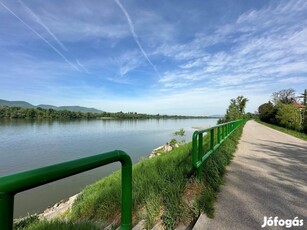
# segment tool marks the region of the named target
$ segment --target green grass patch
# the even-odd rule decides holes
[[[78,222],[67,221],[55,220],[49,221],[43,220],[45,221],[37,221],[35,222],[30,226],[24,229],[29,230],[98,230],[102,229],[101,226],[97,225],[94,223],[88,221]]]
[[[196,220],[200,212],[205,212],[211,218],[214,212],[214,202],[224,175],[226,166],[231,160],[237,144],[242,132],[243,125],[235,130],[229,138],[208,158],[203,167],[203,182],[199,183],[192,168],[192,147],[190,143],[181,146],[168,153],[149,159],[145,159],[133,166],[133,221],[134,225],[143,218],[146,224],[147,229],[152,228],[158,221],[162,221],[165,229],[174,229],[180,222],[188,225]],[[68,229],[82,229],[84,223],[92,223],[90,230],[97,226],[104,227],[111,223],[118,227],[120,223],[121,197],[121,185],[120,172],[116,172],[94,184],[86,187],[79,196],[73,206],[72,211],[69,216],[70,220],[66,224]],[[28,230],[37,229],[64,229],[65,222],[55,221],[49,223],[45,221],[38,221],[29,227]],[[204,140],[209,143],[207,135]]]
[[[204,188],[200,196],[198,197],[197,204],[199,210],[207,214],[207,216],[212,218],[214,215],[214,203],[216,199],[217,194],[223,181],[223,176],[226,171],[226,167],[230,162],[233,157],[234,152],[236,151],[237,145],[242,133],[244,125],[242,125],[235,130],[216,151],[212,153],[203,166]]]
[[[185,212],[185,205],[181,198],[186,183],[186,179],[191,173],[191,144],[186,144],[166,154],[150,159],[146,159],[133,166],[133,210],[135,217],[135,223],[141,219],[145,219],[148,227],[152,227],[161,214],[164,221],[172,229],[178,221],[180,221]],[[99,221],[103,223],[110,223],[117,219],[116,224],[120,221],[119,217],[121,204],[120,172],[116,172],[100,181],[85,188],[74,204],[71,216],[73,220],[81,220],[79,219]]]
[[[259,120],[255,120],[259,123],[266,126],[279,131],[290,135],[306,141],[307,141],[307,134],[304,134],[304,133],[293,130],[278,126],[263,122]]]

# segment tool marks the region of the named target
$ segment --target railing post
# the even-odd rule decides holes
[[[210,149],[213,150],[214,148],[214,128],[210,130]]]
[[[217,141],[219,145],[221,140],[220,134],[221,135],[220,131],[220,127],[218,127],[217,130]]]
[[[14,195],[2,193],[0,195],[0,229],[7,230],[12,230],[13,228],[13,222],[12,224],[13,216],[14,199]]]
[[[121,207],[122,205],[122,211],[121,230],[131,230],[132,226],[132,163],[130,158],[125,158],[125,161],[122,162],[122,202]]]
[[[199,181],[202,181],[202,161],[203,147],[203,135],[201,132],[198,136],[198,148],[197,161],[201,163],[198,167],[197,169],[197,173]]]

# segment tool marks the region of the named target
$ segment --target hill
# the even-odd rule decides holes
[[[62,110],[66,110],[76,112],[83,112],[100,113],[105,112],[94,108],[83,107],[79,106],[59,106],[47,105],[41,104],[36,106],[24,101],[9,101],[0,99],[0,106],[18,107],[25,108],[38,108],[38,107],[46,109]]]
[[[27,102],[23,101],[8,101],[0,99],[0,106],[18,107],[27,108],[35,108],[35,106]]]
[[[41,104],[36,107],[40,107],[46,109],[64,110],[66,110],[76,112],[87,112],[96,113],[100,113],[105,112],[94,108],[83,107],[79,106],[59,106],[59,107],[51,105],[45,105]]]

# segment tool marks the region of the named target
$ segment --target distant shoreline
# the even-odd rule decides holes
[[[90,119],[113,120],[127,120],[150,119],[217,119],[220,117],[208,116],[196,116],[174,115],[146,114],[139,113],[135,112],[127,112],[125,113],[121,111],[119,112],[98,112],[100,113],[85,112],[65,110],[58,110],[50,108],[48,109],[40,108],[42,107],[32,108],[12,107],[5,105],[0,105],[0,119],[5,119],[12,120],[16,119],[35,120],[78,120],[85,119],[90,120]]]
[[[104,120],[119,119],[148,119],[152,118],[163,119],[175,118],[182,119],[192,119],[196,118],[207,119],[219,119],[222,115],[199,116],[183,115],[179,115],[153,114],[149,114],[134,112],[108,112],[100,110],[95,108],[91,108],[79,106],[58,106],[41,104],[36,106],[25,101],[11,101],[0,99],[0,119],[28,119],[32,120],[43,119],[55,120],[60,119],[70,120],[85,119],[100,119]]]

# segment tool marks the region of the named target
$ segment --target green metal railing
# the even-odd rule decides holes
[[[111,152],[100,154],[93,156],[67,162],[50,166],[1,177],[0,178],[0,230],[11,230],[13,227],[13,219],[14,197],[17,193],[64,178],[86,171],[108,164],[119,161],[122,165],[121,172],[122,170],[122,206],[121,229],[126,230],[131,229],[132,219],[132,164],[131,159],[128,154],[120,150],[116,150]]]
[[[193,168],[197,170],[197,174],[200,181],[202,177],[202,166],[206,159],[217,149],[232,132],[244,122],[244,120],[238,120],[236,121],[221,124],[216,126],[201,130],[198,130],[193,133],[192,140],[192,151],[193,153],[192,158]],[[209,149],[206,153],[204,150],[204,141],[203,137],[204,133],[208,133],[206,134],[209,135],[210,139],[209,145]]]

